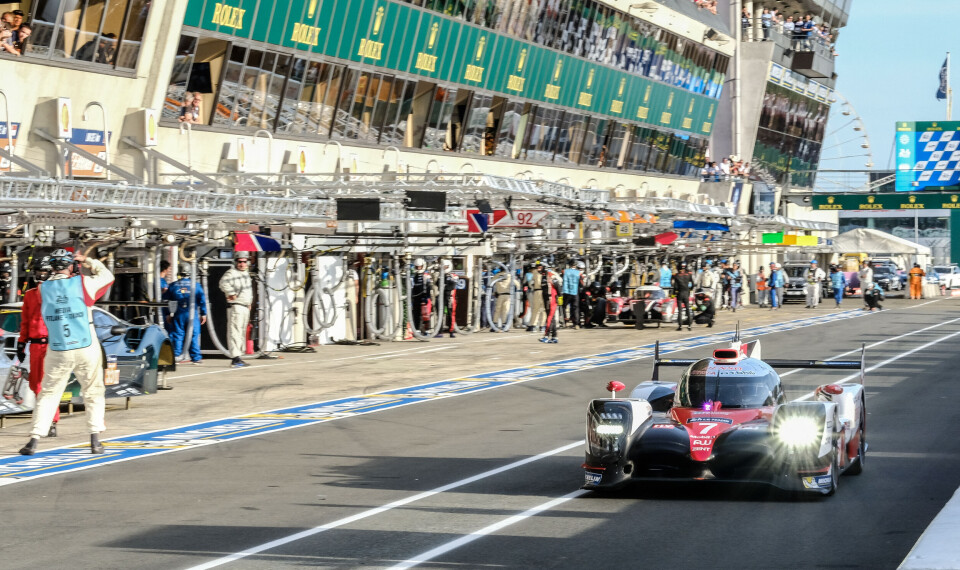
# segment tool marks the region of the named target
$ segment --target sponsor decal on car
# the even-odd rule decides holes
[[[585,471],[585,484],[590,485],[599,485],[602,479],[602,474],[589,471]]]

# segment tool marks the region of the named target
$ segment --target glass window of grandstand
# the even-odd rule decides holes
[[[384,110],[384,124],[381,132],[380,143],[384,145],[402,146],[409,147],[413,145],[412,138],[413,103],[417,88],[417,82],[397,79],[393,83]]]
[[[167,120],[196,124],[210,124],[211,114],[214,108],[214,95],[217,90],[229,44],[223,40],[208,38],[198,38],[184,35],[180,38],[169,83],[166,92],[161,118]]]
[[[629,138],[630,132],[634,127],[621,123],[617,123],[611,127],[607,145],[607,152],[604,160],[599,161],[598,166],[612,168],[624,168],[626,159],[628,155],[627,151],[629,148]]]
[[[588,117],[573,113],[563,113],[559,123],[556,151],[554,157],[554,162],[575,164],[579,163],[582,152]]]
[[[438,87],[434,95],[434,100],[430,112],[422,147],[426,149],[450,151],[457,151],[463,131],[466,114],[472,96],[471,92],[452,88]]]
[[[602,167],[604,162],[608,159],[607,137],[612,121],[603,118],[591,117],[587,126],[583,145],[583,149],[580,162],[581,165]]]
[[[537,107],[529,119],[529,124],[526,125],[526,141],[523,145],[523,152],[522,156],[523,160],[552,161],[556,142],[558,137],[559,121],[564,111],[545,107]]]
[[[467,116],[460,146],[461,152],[476,154],[493,155],[495,147],[496,126],[499,121],[497,114],[502,108],[503,99],[492,95],[474,94]],[[497,108],[493,108],[495,99],[498,103]]]
[[[126,70],[135,70],[141,46],[145,26],[151,6],[150,0],[32,0],[18,4],[20,9],[27,17],[14,22],[14,48],[23,56],[46,59],[69,60]]]
[[[496,140],[495,156],[513,158],[518,158],[522,150],[522,143],[527,122],[533,106],[527,103],[502,101],[502,110],[499,114],[498,134]]]

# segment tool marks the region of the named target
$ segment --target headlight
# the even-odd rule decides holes
[[[623,433],[624,429],[623,425],[601,424],[596,426],[596,430],[597,434],[604,435],[619,435]]]
[[[807,417],[794,417],[786,418],[780,425],[777,435],[780,441],[786,445],[792,447],[804,447],[818,443],[820,429],[816,422],[811,418]]]

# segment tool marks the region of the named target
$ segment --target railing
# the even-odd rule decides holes
[[[750,42],[771,41],[786,50],[791,50],[795,52],[813,52],[823,57],[830,59],[835,58],[833,47],[817,28],[809,32],[784,29],[784,22],[773,23],[770,27],[764,27],[762,19],[752,18],[746,21],[747,26],[741,18],[742,33],[741,38],[743,42]]]

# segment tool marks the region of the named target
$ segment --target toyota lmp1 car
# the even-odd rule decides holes
[[[863,347],[859,361],[761,360],[759,341],[740,343],[738,333],[729,347],[715,350],[712,357],[692,360],[661,359],[656,345],[653,380],[639,384],[626,399],[614,396],[624,385],[613,381],[607,386],[614,397],[592,400],[588,407],[586,429],[585,490],[615,489],[634,481],[722,481],[769,484],[783,490],[831,495],[836,491],[840,474],[858,475],[862,470],[866,451],[863,379]],[[859,383],[821,385],[814,391],[814,401],[786,401],[777,368],[847,369],[859,371]],[[658,371],[661,366],[686,366],[678,383],[659,382]]]

